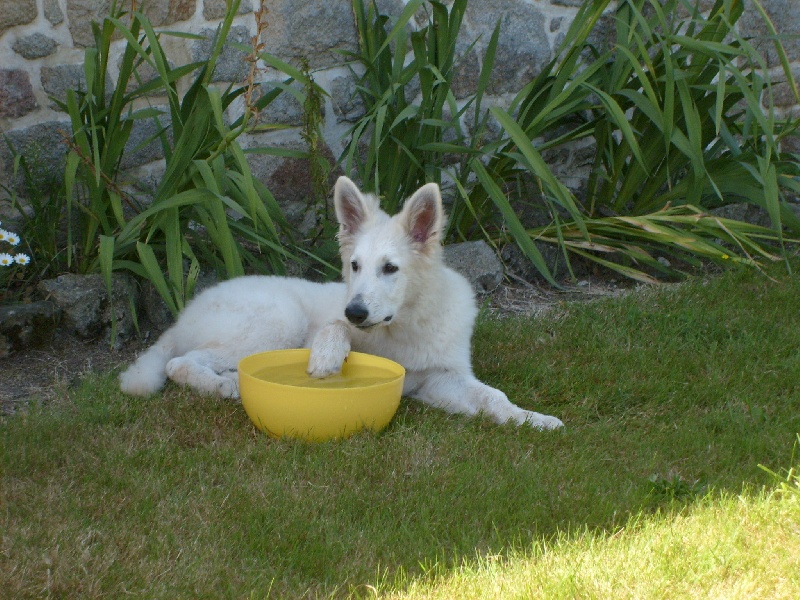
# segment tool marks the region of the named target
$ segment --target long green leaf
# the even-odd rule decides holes
[[[523,253],[534,265],[546,280],[552,285],[560,287],[553,277],[540,251],[536,246],[522,224],[505,196],[479,160],[473,159],[472,168],[481,184],[484,188],[500,211],[511,234]]]
[[[173,292],[169,287],[153,250],[150,246],[139,241],[136,246],[140,262],[148,278],[166,304],[173,316],[177,316],[180,310],[183,306],[182,301],[174,296]]]

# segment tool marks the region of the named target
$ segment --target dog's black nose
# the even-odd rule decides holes
[[[360,303],[355,303],[355,302],[347,305],[345,309],[345,316],[353,325],[362,325],[369,315],[367,307]]]

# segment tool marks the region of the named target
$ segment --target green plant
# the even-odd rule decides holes
[[[467,0],[457,0],[448,8],[439,1],[410,0],[396,22],[380,12],[375,1],[353,0],[360,50],[359,54],[345,54],[364,68],[357,89],[366,113],[352,126],[346,148],[340,160],[349,174],[355,171],[365,189],[381,196],[388,211],[395,212],[402,201],[425,182],[441,182],[448,163],[474,148],[473,143],[480,136],[467,136],[460,120],[471,106],[475,106],[475,126],[479,124],[480,102],[486,88],[497,41],[497,29],[489,44],[477,92],[465,100],[457,103],[452,87],[457,62],[456,43],[467,4]],[[408,22],[421,6],[429,7],[431,12],[429,24],[409,34]],[[459,169],[453,177],[466,179],[466,173]],[[406,60],[409,52],[413,53],[413,60]]]
[[[648,478],[652,486],[651,493],[652,498],[657,501],[661,501],[665,500],[673,502],[678,501],[684,501],[694,499],[707,493],[708,489],[706,485],[699,481],[688,481],[682,477],[677,473],[671,473],[665,476],[654,474]]]
[[[0,301],[4,300],[5,296],[9,295],[8,289],[16,282],[17,274],[20,268],[29,264],[30,260],[30,255],[20,252],[15,252],[13,255],[9,252],[20,244],[21,239],[16,233],[0,228],[0,289],[6,288],[2,295],[0,295]]]
[[[256,100],[252,96],[257,58],[266,58],[251,47],[251,73],[244,85],[220,89],[211,83],[216,61],[221,52],[240,2],[233,0],[215,36],[208,60],[173,68],[161,44],[159,35],[140,11],[126,15],[112,6],[112,15],[93,27],[96,45],[85,52],[87,92],[70,91],[63,106],[73,121],[65,178],[68,215],[78,220],[67,229],[73,237],[68,260],[77,271],[101,271],[109,284],[112,270],[128,270],[151,282],[175,314],[191,296],[202,264],[211,267],[227,278],[243,274],[246,266],[252,270],[282,273],[286,259],[301,260],[291,252],[290,231],[279,206],[267,188],[254,177],[237,137],[255,128],[251,118],[284,91],[280,87]],[[155,133],[143,143],[160,142],[167,167],[151,200],[146,204],[125,191],[119,177],[123,154],[127,152],[131,131],[137,121],[155,123]],[[106,89],[112,39],[118,34],[126,40],[115,89]],[[234,100],[241,97],[246,98],[244,114],[229,124],[224,113]],[[194,78],[184,95],[178,93],[178,81],[195,73]],[[166,110],[153,105],[152,97],[165,97]],[[266,23],[259,19],[259,37]],[[154,74],[149,79],[142,76],[145,70]]]
[[[783,243],[783,226],[800,233],[800,222],[788,208],[783,190],[800,191],[798,161],[778,150],[781,139],[797,130],[800,120],[780,121],[773,112],[771,87],[764,60],[749,41],[737,33],[736,24],[743,11],[743,0],[717,0],[706,16],[691,0],[622,0],[613,14],[617,41],[606,51],[592,47],[588,37],[610,5],[610,0],[590,0],[579,9],[558,56],[516,96],[509,109],[491,108],[507,136],[502,144],[486,147],[488,163],[474,158],[470,165],[480,181],[469,197],[474,213],[463,213],[456,227],[471,233],[497,209],[508,233],[545,276],[553,281],[535,241],[559,244],[566,256],[579,255],[638,279],[652,280],[639,266],[675,275],[676,269],[657,259],[656,252],[692,263],[694,254],[716,261],[752,263],[753,255],[775,259],[774,252],[764,249],[763,241]],[[544,151],[586,138],[593,142],[594,158],[585,198],[577,198],[555,175],[542,156]],[[772,219],[772,228],[757,228],[735,221],[708,217],[709,208],[742,200],[763,208]],[[522,200],[536,196],[552,217],[551,225],[527,230],[504,193],[516,182],[523,191]],[[786,55],[776,35],[774,41],[788,81],[793,82]]]
[[[0,281],[4,281],[5,299],[15,299],[27,296],[33,283],[40,279],[59,274],[65,265],[64,243],[59,225],[62,221],[65,202],[63,188],[53,181],[49,181],[34,149],[27,158],[17,152],[10,141],[5,139],[14,162],[9,185],[0,184],[6,196],[5,200],[18,215],[21,225],[21,235],[17,241],[26,252],[15,252],[13,267],[0,275]],[[23,191],[25,202],[21,200],[17,190]],[[23,272],[21,265],[26,267]]]
[[[305,87],[305,100],[303,106],[303,124],[301,136],[308,147],[309,167],[309,174],[312,185],[312,202],[316,203],[315,210],[317,218],[322,221],[331,220],[326,200],[329,192],[328,178],[332,167],[327,159],[323,154],[320,141],[324,143],[322,131],[323,124],[322,111],[324,98],[319,87],[314,84],[313,77],[307,60],[303,58],[301,62],[301,69],[307,83]]]
[[[776,472],[763,465],[759,465],[760,468],[771,476],[777,486],[776,493],[792,497],[795,501],[800,502],[800,465],[799,456],[797,452],[800,447],[800,434],[797,434],[792,450],[791,457],[789,462],[790,466],[784,473]]]

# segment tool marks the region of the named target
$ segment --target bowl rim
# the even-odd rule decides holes
[[[269,379],[259,378],[246,368],[249,361],[254,361],[266,355],[276,355],[280,354],[288,356],[296,355],[306,362],[310,353],[310,348],[292,348],[263,351],[251,354],[241,359],[237,366],[239,378],[245,377],[274,386],[290,389],[297,389],[308,390],[318,393],[322,392],[331,393],[335,389],[317,386],[299,385],[277,382]],[[400,379],[405,377],[407,371],[400,363],[388,358],[373,354],[355,351],[349,351],[346,361],[349,365],[356,367],[366,363],[371,363],[375,366],[392,372],[392,377],[369,385],[357,386],[349,388],[338,388],[345,390],[364,390],[373,389],[388,385],[394,385]]]

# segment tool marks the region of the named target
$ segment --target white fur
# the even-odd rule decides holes
[[[443,264],[440,239],[444,218],[439,190],[435,183],[421,187],[405,204],[400,214],[390,217],[379,209],[377,198],[362,194],[350,180],[343,176],[337,181],[334,197],[343,267],[343,283],[320,284],[298,279],[261,276],[247,276],[223,282],[201,293],[187,306],[176,323],[119,378],[123,392],[136,395],[149,395],[162,387],[167,377],[204,393],[238,398],[237,363],[247,355],[267,350],[302,347],[312,348],[307,371],[316,378],[337,373],[351,348],[396,360],[407,370],[403,393],[444,411],[468,415],[486,414],[498,423],[513,422],[550,430],[564,425],[559,419],[522,409],[511,403],[503,392],[480,383],[471,372],[470,343],[477,311],[469,282]]]

